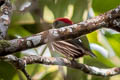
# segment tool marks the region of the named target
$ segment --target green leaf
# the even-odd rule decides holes
[[[97,31],[95,31],[89,34],[87,34],[88,39],[90,43],[94,43],[99,44],[97,36]]]
[[[66,75],[67,80],[87,80],[87,77],[86,73],[83,72],[79,70],[70,68],[67,68],[67,77]]]
[[[118,57],[120,58],[120,47],[119,49],[120,43],[120,34],[109,34],[111,33],[105,35],[113,49]]]
[[[103,13],[111,9],[116,8],[119,4],[120,6],[120,0],[93,0],[92,6],[95,12],[99,13]]]
[[[21,26],[19,25],[13,25],[17,27],[12,27],[8,30],[8,34],[11,36],[18,36],[25,37],[30,35],[32,34]],[[19,31],[18,32],[18,30],[19,30]]]
[[[49,1],[47,4],[48,8],[53,12],[55,18],[62,17],[64,17],[66,12],[67,12],[67,9],[69,4],[69,0],[57,0],[55,1]]]
[[[55,78],[58,74],[58,71],[54,71],[52,72],[47,72],[41,80],[55,80]]]
[[[32,76],[33,76],[38,72],[39,72],[43,69],[45,68],[39,64],[30,64],[32,65],[27,65],[26,68],[27,72]]]
[[[75,21],[75,23],[83,20],[83,15],[86,9],[87,11],[88,7],[88,3],[89,4],[87,0],[75,0],[77,1],[73,4],[74,8],[73,15],[71,19],[74,23]]]
[[[98,57],[94,58],[93,58],[89,56],[85,56],[84,58],[84,62],[89,65],[98,67],[102,68],[115,67],[116,65],[109,60],[109,59],[104,56],[99,52],[95,50],[92,52],[96,53],[96,56]]]
[[[10,64],[6,62],[2,61],[0,61],[0,80],[13,80],[13,77],[16,76],[18,77],[18,75],[16,75],[16,69]]]

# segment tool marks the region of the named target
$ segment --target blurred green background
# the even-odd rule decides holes
[[[71,19],[74,23],[78,23],[79,22],[98,15],[117,7],[119,4],[120,6],[120,0],[11,0],[12,4],[13,4],[15,9],[13,13],[11,23],[8,30],[8,39],[20,38],[22,37],[29,36],[31,35],[51,28],[51,24],[54,20],[56,18],[61,17],[65,17]],[[96,60],[88,56],[83,57],[85,58],[80,58],[79,61],[81,63],[87,64],[89,65],[98,67],[103,68],[120,67],[120,47],[119,49],[120,43],[120,33],[117,32],[109,29],[100,29],[98,30],[93,32],[87,35],[88,38],[90,42],[90,45],[93,51],[97,56]],[[120,80],[120,75],[118,75],[111,77],[105,77],[95,76],[89,75],[84,73],[79,70],[63,67],[61,68],[57,66],[50,66],[38,64],[34,64],[30,65],[27,65],[26,68],[28,72],[32,77],[33,80]],[[0,62],[0,80],[26,80],[25,75],[24,77],[23,73],[18,70],[17,70],[10,64],[6,62]],[[37,48],[32,49],[24,51],[18,52],[17,57],[22,57],[25,55],[36,55],[47,56],[51,56],[50,52],[46,45],[44,45]]]

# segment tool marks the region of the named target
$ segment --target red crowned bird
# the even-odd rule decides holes
[[[85,55],[89,55],[93,57],[96,57],[94,53],[91,51],[88,40],[86,36],[83,36],[72,40],[60,41],[56,41],[51,43],[52,49],[52,51],[55,51],[62,54],[68,58],[76,59],[77,58],[81,57]],[[74,23],[72,21],[66,18],[57,18],[53,23],[53,28],[60,28],[66,26],[71,25]]]

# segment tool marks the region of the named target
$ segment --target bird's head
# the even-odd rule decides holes
[[[57,18],[53,23],[53,27],[56,28],[64,27],[65,26],[72,25],[74,23],[72,21],[67,18]]]

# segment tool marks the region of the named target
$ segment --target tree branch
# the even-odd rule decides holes
[[[74,61],[59,57],[53,58],[55,57],[50,57],[52,58],[48,57],[38,56],[33,55],[31,56],[27,56],[23,58],[20,59],[6,56],[3,58],[2,59],[2,60],[6,60],[14,62],[16,64],[20,64],[18,65],[22,67],[19,68],[25,67],[25,65],[30,64],[34,64],[35,63],[39,64],[54,65],[64,66],[69,67],[83,71],[85,73],[98,76],[105,76],[103,77],[113,76],[119,74],[120,74],[120,67],[118,67],[107,69],[102,69],[97,67],[89,66],[85,64],[77,63],[79,62]]]
[[[8,1],[2,0],[0,2],[1,7],[0,5],[1,9],[0,22],[0,40],[5,39],[7,32],[9,26],[8,26],[10,23],[10,19],[12,12],[12,6],[9,1],[9,0]]]
[[[94,18],[81,22],[80,23],[65,27],[57,29],[52,29],[45,31],[42,32],[37,34],[31,35],[33,36],[18,39],[8,40],[4,40],[0,41],[0,56],[4,56],[8,54],[11,54],[15,52],[27,49],[36,47],[52,41],[57,40],[62,40],[75,38],[89,33],[103,27],[106,28],[110,28],[116,30],[120,32],[120,5],[119,7],[109,11],[101,15],[97,16]]]

